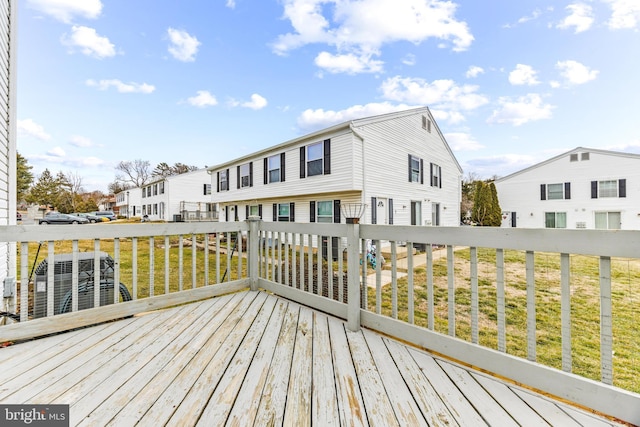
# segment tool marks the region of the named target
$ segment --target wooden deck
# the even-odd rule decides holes
[[[367,330],[348,332],[343,321],[263,292],[247,291],[17,344],[0,350],[0,371],[3,376],[0,395],[1,403],[70,404],[71,425],[93,426],[226,425],[249,426],[286,425],[465,426],[494,425],[610,426],[616,423],[461,366]]]

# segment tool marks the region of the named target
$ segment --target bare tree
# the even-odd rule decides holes
[[[131,185],[134,187],[141,187],[149,181],[151,175],[150,166],[150,162],[139,159],[132,161],[122,161],[114,168],[121,173],[116,173],[116,181],[123,184],[123,186]]]

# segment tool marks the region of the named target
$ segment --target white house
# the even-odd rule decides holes
[[[640,155],[580,147],[502,178],[497,179],[495,183],[501,208],[503,212],[503,226],[510,226],[530,228],[609,229],[640,229]]]
[[[0,225],[15,225],[17,201],[16,192],[16,89],[17,17],[17,1],[10,0],[0,2],[0,55],[1,59],[0,64],[0,113]],[[7,296],[14,287],[16,274],[16,256],[15,243],[1,243],[0,248],[0,287],[3,292],[3,297]],[[10,308],[3,304],[0,310],[4,311]]]
[[[120,192],[115,195],[116,201],[116,205],[118,209],[119,215],[129,218],[136,217],[142,217],[142,188],[135,187]]]
[[[212,177],[213,201],[220,205],[220,221],[240,221],[257,214],[267,221],[324,222],[346,222],[340,210],[342,204],[366,204],[361,223],[416,225],[459,225],[462,170],[427,107],[349,121],[297,138],[226,163],[208,168]]]
[[[141,187],[140,202],[141,209],[137,216],[148,215],[150,220],[180,221],[192,221],[215,220],[215,205],[211,200],[211,179],[206,168],[181,174],[159,178]]]

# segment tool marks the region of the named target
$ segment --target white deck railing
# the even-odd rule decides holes
[[[18,282],[28,283],[38,245],[51,262],[63,241],[67,242],[64,251],[70,251],[75,266],[71,294],[76,302],[81,291],[77,275],[78,255],[81,251],[108,252],[114,259],[114,283],[124,283],[133,299],[123,303],[118,293],[114,293],[115,304],[81,311],[75,302],[70,313],[54,316],[53,291],[49,291],[46,317],[29,321],[29,286],[20,286],[20,293],[12,298],[22,322],[0,328],[0,341],[38,335],[129,315],[149,309],[173,305],[241,289],[264,289],[347,320],[349,328],[368,327],[512,380],[633,423],[640,423],[640,395],[614,386],[618,362],[613,355],[618,348],[640,348],[640,338],[637,333],[616,336],[617,322],[630,313],[617,313],[621,279],[629,289],[638,289],[638,231],[547,230],[459,227],[432,227],[325,224],[267,223],[256,220],[245,223],[105,224],[86,226],[28,226],[0,227],[2,241],[16,242],[19,258]],[[581,361],[586,353],[580,335],[595,332],[585,330],[577,309],[598,311],[599,378],[584,378]],[[579,280],[592,282],[598,293],[598,306],[581,307],[580,293],[586,288],[571,275],[584,260],[598,260],[588,279],[581,270]],[[376,244],[379,261],[384,247],[386,263],[378,262],[374,270],[366,260],[366,241]],[[542,313],[561,318],[554,330],[540,330],[538,319]],[[549,362],[547,353],[553,346],[540,348],[541,334],[548,340],[558,342],[558,362]],[[397,254],[418,244],[426,251],[402,259]],[[639,374],[637,351],[630,350],[630,363]],[[611,265],[623,262],[628,266],[623,278]],[[434,246],[444,247],[444,258],[434,258]],[[540,266],[540,260],[557,262],[559,269]],[[94,264],[94,286],[99,286],[98,261]],[[511,303],[524,300],[524,312]],[[53,268],[47,270],[49,283],[53,283]],[[515,318],[523,321],[523,325],[512,325]],[[511,342],[522,342],[520,349]],[[96,307],[99,295],[93,294]]]

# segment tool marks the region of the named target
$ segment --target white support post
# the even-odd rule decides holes
[[[250,280],[250,288],[253,292],[258,290],[258,263],[259,241],[259,231],[260,217],[256,216],[250,216],[247,220],[249,225],[248,240],[248,251],[247,255],[248,263],[248,272]]]
[[[361,295],[360,291],[359,268],[359,224],[347,223],[347,262],[348,296],[347,325],[349,330],[356,332],[360,330],[360,299]]]

